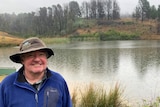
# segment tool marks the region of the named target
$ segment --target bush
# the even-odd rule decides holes
[[[78,101],[75,101],[78,99],[74,96],[78,96],[77,95],[74,91],[74,95],[72,95],[72,100],[74,107],[126,107],[128,106],[124,103],[123,102],[124,99],[122,99],[122,90],[121,92],[120,88],[118,84],[115,85],[114,89],[111,89],[107,95],[107,90],[101,87],[96,87],[96,85],[92,84],[91,83],[88,87],[82,88],[85,89],[85,93],[84,91],[83,94],[81,90],[81,95],[79,103],[77,104]]]
[[[132,34],[120,32],[118,32],[114,30],[109,30],[108,32],[102,33],[99,34],[100,38],[100,40],[104,41],[109,40],[134,40],[139,39],[139,38],[138,34]]]

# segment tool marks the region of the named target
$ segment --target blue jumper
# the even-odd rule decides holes
[[[46,78],[40,86],[38,90],[28,83],[25,78],[23,74],[24,69],[22,66],[18,71],[12,74],[7,76],[0,84],[0,107],[72,107],[72,103],[71,100],[70,95],[67,84],[63,77],[59,74],[55,72],[50,70],[47,67],[46,72]]]

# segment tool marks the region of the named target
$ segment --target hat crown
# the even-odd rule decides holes
[[[20,44],[20,51],[19,49],[20,52],[24,51],[28,51],[34,49],[41,48],[45,48],[46,46],[41,40],[35,37],[33,38],[31,38],[24,41]]]

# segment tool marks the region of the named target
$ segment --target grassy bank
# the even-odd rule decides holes
[[[0,32],[0,47],[14,46],[18,46],[25,38],[21,38],[15,37],[6,33],[2,32]],[[42,40],[43,41],[47,44],[51,44],[64,43],[68,43],[69,41],[69,39],[65,37],[61,37],[57,38],[59,37],[54,38],[50,38],[46,37],[47,38],[41,38]]]
[[[141,39],[138,33],[132,33],[120,32],[113,29],[103,32],[99,32],[92,34],[86,34],[76,35],[72,35],[69,37],[70,41],[102,41],[117,40],[139,40]]]
[[[0,32],[0,47],[9,46],[16,46],[20,44],[20,41],[21,43],[23,39],[21,38],[11,36],[13,35],[9,35],[9,34],[4,32]]]

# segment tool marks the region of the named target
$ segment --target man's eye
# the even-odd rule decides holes
[[[26,56],[28,57],[34,57],[34,55],[33,54],[29,54],[29,55]]]
[[[40,56],[45,56],[45,53],[41,53],[41,54],[38,55]]]

